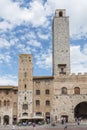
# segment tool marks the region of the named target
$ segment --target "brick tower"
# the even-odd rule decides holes
[[[18,121],[24,121],[22,122],[29,121],[29,119],[31,119],[33,115],[32,116],[33,110],[33,105],[32,107],[33,103],[33,80],[31,79],[33,79],[32,75],[33,77],[32,72],[32,55],[30,54],[20,54],[19,57],[19,73],[18,88]]]
[[[53,75],[58,76],[56,75],[63,74],[69,74],[70,72],[70,48],[69,43],[70,45],[69,40],[69,17],[67,16],[66,15],[65,9],[57,9],[55,12],[55,16],[54,16],[52,29],[53,45]]]

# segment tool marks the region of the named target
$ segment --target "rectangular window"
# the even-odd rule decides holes
[[[40,106],[40,101],[38,100],[36,100],[36,106]]]
[[[48,99],[46,102],[46,106],[50,106],[50,101]]]
[[[58,64],[58,68],[60,72],[58,73],[62,74],[66,74],[66,64]]]
[[[46,95],[49,95],[50,93],[49,89],[46,89],[45,92]]]
[[[40,95],[40,90],[36,90],[36,95]]]

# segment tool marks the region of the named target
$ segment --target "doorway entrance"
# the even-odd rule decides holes
[[[80,103],[75,107],[74,112],[74,117],[76,118],[87,119],[87,102],[82,102]]]
[[[64,120],[66,122],[68,122],[68,115],[62,115],[61,117],[64,124]]]
[[[3,121],[4,119],[3,124],[7,124],[5,125],[9,124],[9,116],[7,115],[5,115],[3,119]]]

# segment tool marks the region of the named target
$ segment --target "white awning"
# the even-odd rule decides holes
[[[44,117],[42,116],[36,116],[32,117],[32,119],[44,119]]]
[[[32,119],[32,117],[28,117],[24,116],[25,117],[21,117],[18,119]]]
[[[18,119],[44,119],[44,117],[40,116],[29,117],[23,116],[25,117],[21,117]]]

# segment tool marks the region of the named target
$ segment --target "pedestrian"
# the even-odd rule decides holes
[[[15,130],[15,126],[13,124],[12,129],[13,130]]]
[[[81,120],[77,119],[77,124],[80,125],[80,121]]]
[[[67,121],[65,117],[64,120],[64,130],[67,130]]]
[[[36,123],[33,123],[33,129],[36,130]]]
[[[67,130],[67,123],[65,121],[64,126],[64,130]]]

